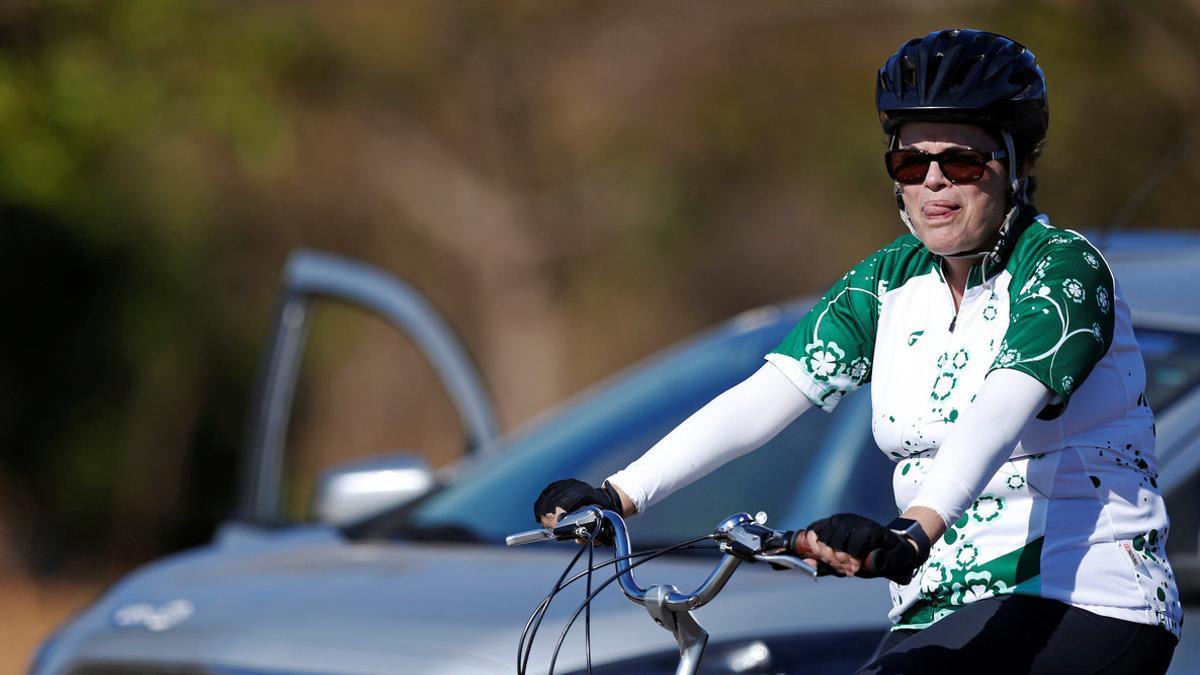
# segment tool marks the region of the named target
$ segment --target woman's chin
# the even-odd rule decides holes
[[[918,237],[928,250],[936,255],[944,255],[956,253],[966,247],[960,245],[962,242],[956,237],[949,237],[943,236],[946,232],[940,232],[936,230],[932,231],[917,229]]]

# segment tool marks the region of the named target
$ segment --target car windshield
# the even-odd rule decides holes
[[[450,486],[411,509],[401,530],[425,532],[465,523],[464,514],[486,514],[486,518],[472,519],[471,528],[479,538],[492,541],[533,526],[531,505],[539,490],[553,480],[574,476],[595,484],[635,459],[695,410],[763,365],[763,356],[778,344],[800,315],[791,311],[769,311],[737,320],[646,366],[630,368],[630,374],[567,407],[564,411],[510,443],[498,457],[472,467]],[[768,444],[677,493],[637,519],[635,535],[640,546],[673,543],[695,536],[733,512],[765,510],[774,523],[804,522],[836,510],[852,510],[881,517],[894,510],[889,490],[891,465],[873,446],[869,424],[869,395],[849,396],[833,414],[804,414]],[[859,494],[843,495],[841,487],[849,482],[865,486]],[[862,481],[846,481],[849,475],[866,471]]]

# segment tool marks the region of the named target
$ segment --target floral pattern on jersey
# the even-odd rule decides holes
[[[919,579],[921,596],[928,598],[936,597],[943,588],[948,588],[952,580],[951,571],[939,562],[931,562],[925,568]]]
[[[1077,279],[1068,279],[1063,282],[1063,288],[1067,297],[1074,302],[1079,303],[1083,302],[1085,294],[1082,284]]]
[[[987,522],[992,521],[998,518],[1005,507],[1005,502],[1004,498],[989,494],[984,494],[975,500],[974,504],[969,512],[974,520],[978,522]]]
[[[1002,579],[994,578],[992,572],[984,570],[965,573],[961,582],[955,582],[952,587],[953,591],[949,602],[954,605],[963,605],[976,601],[985,599],[1009,592],[1013,589]]]
[[[969,542],[965,542],[956,550],[954,559],[956,564],[959,568],[966,568],[971,566],[977,561],[979,553],[978,547]]]
[[[1027,483],[1026,478],[1022,475],[1013,473],[1007,476],[1005,480],[1005,483],[1011,490],[1018,491],[1024,488]]]
[[[978,502],[960,517],[933,547],[930,558],[915,574],[915,600],[900,613],[898,624],[902,627],[921,627],[933,622],[957,608],[975,601],[1014,592],[1021,584],[1036,579],[1040,573],[1040,557],[1043,540],[1040,535],[1017,549],[996,551],[982,547],[973,538],[985,531],[988,516],[999,511],[988,512],[994,505],[985,500],[982,504]],[[980,505],[986,510],[979,513]]]
[[[995,361],[996,367],[1008,367],[1021,361],[1022,359],[1021,354],[1015,349],[1008,347],[1007,341],[1002,341],[999,349],[999,353]]]
[[[870,360],[865,357],[859,357],[849,364],[848,373],[851,379],[856,385],[864,382],[870,371]]]
[[[845,352],[834,342],[826,343],[818,339],[808,345],[804,361],[808,370],[815,379],[825,381],[841,372],[843,367],[842,361],[845,357]]]
[[[970,353],[966,348],[959,348],[952,352],[943,352],[938,358],[936,362],[938,373],[931,387],[930,400],[936,404],[948,400],[958,385],[961,373],[967,366],[971,360]],[[959,414],[957,409],[935,405],[930,411],[932,415],[948,423],[955,422]]]
[[[954,373],[950,372],[942,372],[935,380],[930,396],[932,400],[942,401],[948,398],[957,385],[958,379]]]
[[[997,489],[1005,490],[1012,499],[1016,492],[1027,498],[1031,495],[1023,466],[1009,463],[988,483],[992,492],[987,492],[969,506],[932,547],[930,557],[914,576],[915,584],[901,589],[901,596],[908,596],[909,605],[899,615],[901,625],[924,626],[965,604],[996,595],[1013,592],[1018,585],[1038,576],[1041,544],[1040,532],[1029,532],[1034,540],[1016,549],[997,549],[996,544],[1004,541],[988,535],[998,526],[995,521],[1008,511],[1005,498],[993,493]],[[1017,519],[1028,518],[1028,510],[1012,515]],[[896,607],[902,607],[903,597]]]
[[[1071,393],[1073,391],[1074,383],[1074,378],[1070,376],[1064,376],[1060,382],[1060,386],[1061,390],[1067,393]]]
[[[1051,414],[1058,414],[1107,350],[1112,338],[1114,319],[1111,310],[1112,276],[1095,250],[1083,237],[1062,234],[1049,237],[1048,245],[1031,243],[1030,263],[1011,269],[1015,284],[1020,278],[1020,290],[1011,300],[1009,324],[991,368],[1014,368],[1032,376],[1056,394],[1061,403]]]

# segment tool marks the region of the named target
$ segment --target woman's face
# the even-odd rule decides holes
[[[918,237],[932,253],[941,255],[980,250],[990,250],[996,241],[998,230],[1007,209],[1007,181],[1006,160],[992,160],[987,163],[982,179],[977,182],[954,184],[944,176],[938,163],[932,162],[923,182],[915,185],[902,185],[902,199]],[[981,127],[975,125],[935,122],[910,122],[902,125],[899,134],[900,148],[912,148],[933,154],[954,148],[969,148],[988,153],[1000,149],[999,143]]]

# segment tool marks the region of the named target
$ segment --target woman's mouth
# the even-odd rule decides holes
[[[927,203],[922,206],[922,214],[926,219],[935,220],[949,218],[960,209],[959,205],[949,202],[942,202],[941,201]]]

